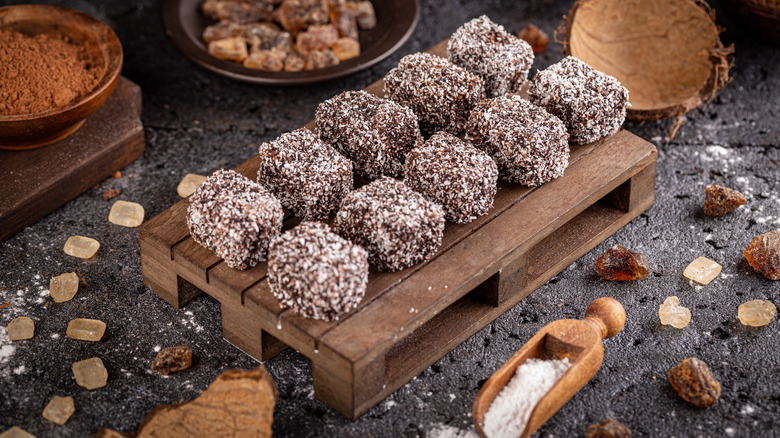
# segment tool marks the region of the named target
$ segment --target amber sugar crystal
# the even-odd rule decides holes
[[[55,302],[59,303],[68,301],[74,297],[78,290],[79,282],[78,274],[72,272],[53,277],[50,281],[50,285],[49,289],[50,295]]]
[[[619,281],[638,280],[646,278],[651,271],[646,258],[643,254],[630,251],[620,245],[615,245],[600,256],[596,263],[596,268],[603,278],[610,281]]]
[[[151,366],[151,371],[166,375],[172,372],[180,371],[189,368],[192,362],[192,351],[189,347],[183,346],[167,347],[160,351],[155,358]]]
[[[96,342],[100,340],[103,336],[107,325],[102,321],[94,319],[76,318],[69,322],[66,332],[67,336],[72,339]]]
[[[108,217],[109,222],[121,226],[134,228],[140,226],[143,221],[145,213],[143,206],[137,203],[118,200],[113,204]]]
[[[30,318],[26,316],[22,316],[12,319],[7,326],[7,335],[11,341],[31,339],[34,335],[34,321]]]
[[[683,329],[688,325],[691,319],[691,313],[689,309],[680,305],[679,297],[674,296],[669,296],[659,307],[658,313],[662,325],[670,325],[678,329]]]
[[[546,33],[536,26],[532,24],[528,24],[519,34],[518,37],[528,42],[531,47],[534,54],[540,53],[547,49],[549,42],[549,37]]]
[[[670,383],[684,400],[698,407],[703,408],[711,405],[718,399],[721,393],[721,386],[718,380],[715,379],[706,363],[694,357],[690,357],[682,361],[676,366],[669,370],[669,375]]]
[[[780,279],[780,231],[770,231],[770,232],[754,237],[746,249],[743,253],[750,266],[762,273],[766,277],[771,280],[776,280]]]
[[[66,397],[54,396],[49,402],[43,411],[42,416],[49,421],[61,425],[65,424],[75,410],[73,397]]]
[[[705,194],[704,213],[709,216],[722,216],[735,210],[740,206],[745,204],[746,200],[742,193],[732,189],[717,185],[707,185],[705,188]]]
[[[589,426],[584,438],[631,438],[632,434],[630,429],[620,422],[610,418],[605,420],[598,424],[593,424]]]
[[[697,282],[705,285],[709,283],[719,275],[722,269],[722,266],[716,262],[705,257],[699,257],[689,264],[685,269],[683,273],[685,277]]]
[[[776,314],[776,308],[772,301],[756,299],[744,303],[738,307],[738,318],[743,325],[758,327],[768,325]]]
[[[35,438],[35,436],[20,428],[15,426],[1,433],[0,434],[0,438]]]
[[[197,188],[208,178],[205,176],[194,174],[187,174],[180,182],[177,187],[177,192],[180,197],[186,198],[193,194]]]
[[[88,359],[73,363],[72,368],[73,373],[76,380],[77,384],[89,390],[96,389],[105,386],[107,382],[108,374],[106,369],[101,359],[97,357],[93,357]]]
[[[94,256],[100,247],[100,243],[94,239],[78,235],[76,236],[72,236],[68,238],[63,248],[65,253],[72,256],[84,259],[88,259]]]

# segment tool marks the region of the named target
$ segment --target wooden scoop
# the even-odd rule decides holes
[[[614,336],[622,330],[626,317],[625,310],[619,302],[611,298],[604,297],[594,300],[588,307],[583,320],[564,319],[555,321],[545,326],[487,380],[476,397],[473,414],[477,429],[481,436],[486,437],[483,428],[485,415],[493,401],[514,375],[516,369],[529,358],[550,359],[569,359],[571,366],[546,394],[539,401],[533,410],[520,437],[525,438],[530,436],[551,417],[595,375],[602,363],[603,357],[603,339]]]

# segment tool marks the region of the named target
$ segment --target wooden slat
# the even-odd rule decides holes
[[[177,273],[194,284],[208,284],[208,270],[212,267],[216,265],[222,261],[214,252],[195,242],[190,236],[175,245],[173,249],[173,259],[177,269]]]
[[[158,251],[167,254],[168,259],[172,259],[172,247],[189,236],[189,232],[186,222],[186,212],[189,205],[188,199],[183,199],[161,213],[141,225],[140,232],[140,239],[151,245]]]
[[[529,248],[548,233],[556,229],[645,167],[655,158],[644,141],[623,130],[591,153],[581,166],[573,166],[567,169],[566,178],[552,181],[536,189],[498,218],[465,239],[462,244],[453,248],[383,295],[328,332],[321,340],[319,348],[326,344],[329,350],[343,355],[353,363],[389,347],[397,339],[407,334],[464,295],[496,272],[516,255]]]

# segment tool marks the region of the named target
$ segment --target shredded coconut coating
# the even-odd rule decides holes
[[[258,182],[276,196],[284,207],[289,208],[300,219],[306,221],[327,221],[330,212],[338,208],[342,198],[353,189],[352,163],[306,128],[302,128],[285,134],[270,143],[263,143],[259,148],[260,165],[257,178]]]
[[[493,22],[487,16],[483,15],[464,24],[458,28],[449,40],[447,48],[448,60],[453,63],[479,76],[484,80],[486,95],[492,97],[518,92],[526,80],[534,58],[533,51],[530,45],[525,41],[507,32],[504,27]]]
[[[496,161],[502,181],[530,186],[538,186],[562,175],[568,165],[569,153],[568,136],[564,124],[545,110],[514,94],[509,94],[480,102],[472,113],[467,126],[467,134],[475,146],[487,152]]]
[[[426,199],[420,194],[414,191],[402,182],[388,177],[383,177],[354,191],[345,197],[335,219],[334,228],[338,234],[365,248],[369,254],[369,262],[382,271],[397,271],[430,259],[441,244],[445,221],[443,207]]]
[[[628,90],[615,78],[592,68],[584,62],[572,56],[568,56],[559,62],[537,73],[530,83],[529,95],[531,102],[542,107],[563,121],[569,131],[571,143],[586,144],[615,133],[619,130],[625,119],[629,98]]]
[[[456,223],[469,222],[487,213],[492,206],[497,187],[498,170],[495,162],[489,155],[457,137],[451,134],[441,131],[432,136],[420,147],[413,150],[408,154],[404,174],[404,183],[430,200],[443,206],[446,220]]]
[[[316,130],[323,141],[330,144],[352,161],[358,174],[364,178],[373,179],[383,176],[401,177],[406,154],[409,150],[422,144],[422,138],[416,117],[411,110],[390,100],[381,98],[363,91],[346,91],[320,104],[317,109],[315,119]]]
[[[364,296],[368,279],[368,253],[362,248],[332,232],[326,224],[315,222],[302,222],[302,223],[273,240],[269,248],[268,265],[268,283],[271,291],[282,307],[291,309],[296,313],[305,317],[329,321],[335,320],[359,304]]]
[[[191,235],[196,242],[212,250],[232,268],[243,269],[255,265],[266,256],[269,241],[281,231],[283,219],[282,206],[274,196],[258,184],[231,170],[218,170],[201,185],[190,198],[187,214],[187,222]]]
[[[391,70],[384,78],[384,91],[388,98],[412,109],[419,119],[420,127],[424,132],[432,133],[441,130],[456,134],[462,131],[473,107],[481,100],[485,98],[484,81],[478,76],[440,57],[427,53],[418,53],[409,55],[401,59],[397,67]]]

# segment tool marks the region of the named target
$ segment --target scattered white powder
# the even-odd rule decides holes
[[[496,397],[486,413],[482,430],[488,438],[513,437],[520,436],[526,425],[532,411],[539,401],[552,387],[571,366],[568,358],[548,360],[531,358],[517,368],[514,375],[506,386]]]
[[[741,409],[740,414],[745,415],[749,415],[755,412],[755,408],[750,405],[746,405]]]
[[[478,433],[473,429],[466,430],[462,430],[452,426],[441,424],[435,426],[427,435],[428,438],[479,438]]]
[[[12,345],[12,341],[8,338],[6,327],[0,325],[0,365],[4,365],[8,362],[15,352],[16,348]],[[0,376],[8,375],[8,368],[5,366],[0,366]]]

